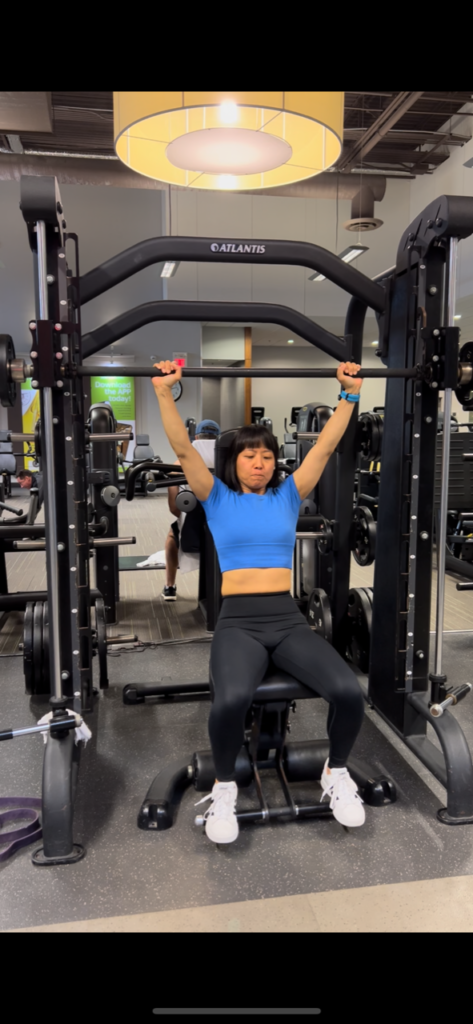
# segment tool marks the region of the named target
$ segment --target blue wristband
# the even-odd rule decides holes
[[[339,397],[353,403],[359,402],[360,398],[360,394],[351,393],[347,393],[347,392],[342,390]]]

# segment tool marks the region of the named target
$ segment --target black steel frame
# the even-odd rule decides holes
[[[61,715],[66,705],[81,713],[91,710],[93,701],[84,397],[81,368],[82,357],[106,345],[117,330],[131,330],[153,319],[203,319],[218,313],[218,319],[259,319],[286,323],[338,360],[348,357],[361,361],[363,322],[368,305],[379,317],[382,358],[386,366],[408,369],[431,362],[433,353],[449,358],[444,322],[444,267],[449,238],[464,238],[473,232],[473,198],[441,197],[416,219],[401,239],[395,270],[374,282],[319,246],[285,241],[226,240],[165,237],[142,242],[80,278],[77,235],[67,234],[56,178],[21,178],[22,211],[34,256],[37,251],[37,224],[45,224],[48,280],[48,318],[32,325],[32,350],[36,351],[35,376],[39,389],[52,388],[55,431],[54,472],[57,490],[55,512],[61,546],[57,578],[60,601],[59,628],[63,697],[50,699],[54,712]],[[417,662],[414,651],[427,648],[433,544],[417,545],[421,525],[432,536],[437,396],[436,381],[388,380],[384,426],[384,446],[379,515],[372,647],[368,699],[447,788],[448,806],[443,819],[452,822],[473,821],[473,766],[460,726],[449,712],[433,723],[443,746],[446,768],[439,765],[438,753],[429,749],[425,731],[428,709],[427,658]],[[334,337],[293,311],[271,305],[187,303],[149,303],[96,330],[83,348],[80,324],[80,306],[148,265],[166,260],[303,265],[321,273],[353,295],[348,311],[344,339]],[[73,798],[79,760],[71,731],[46,743],[43,779],[43,849],[35,863],[55,863],[78,859],[72,836]],[[333,558],[332,602],[335,645],[343,651],[343,627],[349,583],[350,545],[357,418],[355,412],[339,449],[335,514],[339,539]],[[419,529],[409,530],[414,460],[423,467],[415,497],[419,510]],[[407,565],[414,546],[418,554],[416,603],[409,610]],[[68,267],[66,244],[70,239],[75,249],[75,273]],[[413,622],[413,644],[407,643],[405,617]],[[48,601],[55,581],[48,578]],[[65,376],[60,371],[64,361],[70,368]]]
[[[52,714],[60,719],[66,707],[80,714],[93,708],[91,623],[90,618],[89,539],[87,516],[87,484],[83,382],[80,378],[63,381],[60,368],[63,362],[82,362],[81,341],[78,240],[76,234],[65,235],[61,201],[56,179],[22,177],[20,209],[26,222],[34,262],[37,318],[30,325],[36,385],[40,390],[41,422],[45,423],[44,388],[51,388],[54,435],[53,464],[47,466],[47,473],[54,476],[56,492],[55,508],[49,507],[49,497],[45,492],[45,522],[43,530],[48,545],[53,517],[57,528],[58,550],[56,580],[49,575],[47,593],[49,609],[55,586],[58,593],[59,621],[54,624],[60,652],[60,696],[50,696]],[[72,730],[49,734],[44,753],[42,797],[43,846],[32,855],[36,865],[48,865],[78,861],[85,851],[73,839],[73,811],[80,755]],[[38,242],[40,225],[44,227],[47,280],[47,319],[39,319]],[[72,245],[73,270],[69,265],[66,240]]]
[[[382,465],[378,510],[369,678],[363,682],[367,699],[447,790],[447,808],[438,812],[439,819],[448,824],[473,823],[473,766],[465,737],[455,717],[447,711],[441,718],[433,718],[428,707],[446,696],[446,687],[433,678],[429,701],[429,649],[438,399],[439,388],[455,386],[455,379],[447,381],[447,368],[452,357],[458,364],[458,330],[446,327],[449,240],[468,237],[473,231],[473,198],[443,196],[420,214],[403,235],[390,283],[388,308],[382,328],[383,361],[388,368],[415,366],[419,361],[439,367],[432,381],[387,379],[384,418]],[[427,722],[434,728],[441,743],[443,757],[427,736]],[[347,319],[356,349],[356,333],[350,311]]]

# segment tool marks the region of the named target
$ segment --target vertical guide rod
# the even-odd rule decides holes
[[[450,458],[451,413],[452,403],[452,388],[446,388],[444,394],[443,441],[442,452],[440,518],[439,534],[437,541],[437,599],[436,622],[435,659],[435,675],[442,675],[443,631],[444,617],[445,572],[449,472]],[[447,307],[448,311],[448,326],[454,326],[454,319],[456,300],[456,283],[458,239],[451,238],[449,252],[448,291]]]
[[[44,478],[45,529],[46,539],[46,556],[49,620],[50,674],[51,695],[56,698],[62,698],[61,664],[59,638],[58,550],[57,543],[56,496],[54,463],[52,389],[44,387],[43,392],[43,414],[41,426],[42,442],[42,466]],[[38,220],[37,225],[39,320],[49,320],[47,277],[46,242],[46,223]]]

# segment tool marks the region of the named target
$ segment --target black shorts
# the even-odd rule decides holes
[[[179,525],[177,521],[174,521],[171,525],[171,530],[172,530],[177,547],[179,547],[180,541],[179,529]]]

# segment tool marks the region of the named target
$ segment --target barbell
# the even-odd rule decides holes
[[[249,378],[336,378],[336,369],[318,368],[309,367],[305,368],[269,369],[234,367],[185,367],[182,372],[184,377]],[[0,338],[0,403],[5,407],[13,407],[16,402],[16,386],[33,377],[35,369],[22,358],[16,358],[13,340],[10,335],[2,334]],[[402,369],[369,368],[360,371],[360,377],[385,378],[383,377],[417,378],[422,376],[422,370],[419,366],[414,368]],[[80,377],[102,376],[103,367],[66,365],[60,368],[60,376],[65,379]],[[137,377],[153,377],[162,375],[161,371],[155,367],[127,367],[127,375]],[[107,368],[107,376],[122,376],[124,367],[114,366]]]
[[[188,378],[275,378],[298,378],[335,379],[337,368],[306,367],[290,368],[204,367],[183,367],[182,376]],[[13,341],[10,335],[0,335],[0,403],[5,407],[12,407],[16,401],[16,385],[32,378],[35,371],[34,367],[21,358],[16,358]],[[430,367],[418,365],[414,367],[404,368],[361,368],[358,375],[362,379],[405,379],[428,380]],[[462,348],[460,357],[471,357],[471,361],[459,362],[457,396],[461,402],[469,391],[473,377],[473,344]],[[98,376],[102,376],[103,366],[70,364],[61,366],[58,382],[62,385],[61,378],[68,379]],[[157,367],[127,367],[127,375],[135,377],[158,377],[164,375]],[[123,366],[107,366],[107,376],[123,376]]]

